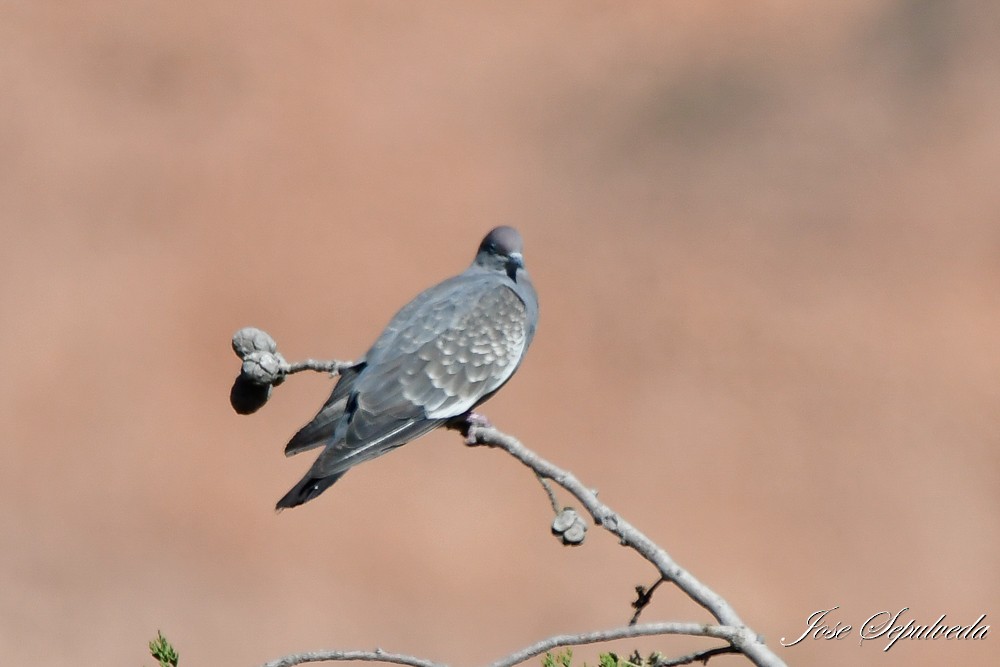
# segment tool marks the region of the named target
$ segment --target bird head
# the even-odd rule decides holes
[[[520,233],[512,227],[506,226],[501,226],[493,229],[483,239],[479,247],[474,263],[488,270],[505,272],[512,280],[516,280],[516,270],[524,268],[523,251],[523,243]]]

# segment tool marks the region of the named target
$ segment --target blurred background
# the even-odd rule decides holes
[[[1000,186],[1000,21],[992,1],[842,1],[836,2],[532,3],[4,3],[0,23],[0,310],[5,382],[0,385],[0,662],[12,665],[150,665],[146,645],[159,628],[177,645],[183,665],[254,666],[291,651],[380,647],[456,664],[481,664],[549,635],[624,624],[635,585],[656,580],[651,567],[595,529],[582,549],[563,548],[549,534],[549,505],[531,474],[499,451],[465,448],[455,433],[436,433],[356,470],[308,506],[276,515],[272,505],[311,464],[311,454],[285,460],[282,446],[325,400],[332,382],[319,374],[293,377],[255,416],[236,416],[227,395],[239,367],[229,336],[245,324],[269,330],[287,358],[357,358],[396,310],[422,288],[464,269],[484,232],[499,223],[519,226],[543,308],[537,338],[519,375],[483,410],[495,423],[600,491],[602,498],[725,598],[790,665],[997,665],[997,640],[872,642],[807,640],[787,650],[778,643],[800,635],[811,612],[840,605],[829,620],[860,626],[873,613],[911,608],[902,618],[967,624],[1000,611]],[[643,619],[705,621],[709,616],[670,587],[662,587]],[[656,638],[613,645],[675,655],[712,644],[688,638]],[[593,665],[597,647],[576,652]],[[728,655],[710,664],[748,664]]]

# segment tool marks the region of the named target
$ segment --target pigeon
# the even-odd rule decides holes
[[[296,507],[317,497],[356,465],[382,455],[454,419],[472,414],[472,410],[495,394],[517,371],[533,338],[539,313],[536,292],[523,263],[521,234],[510,226],[499,226],[488,233],[481,242],[472,264],[462,273],[425,290],[399,310],[360,361],[343,370],[329,398],[310,423],[301,428],[285,447],[286,457],[322,446],[326,447],[304,477],[275,505],[277,510]]]

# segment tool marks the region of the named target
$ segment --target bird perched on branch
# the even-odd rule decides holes
[[[277,502],[277,510],[298,506],[320,495],[353,466],[384,454],[456,418],[468,414],[502,387],[518,368],[532,340],[538,317],[538,299],[523,262],[522,238],[516,229],[502,225],[489,232],[480,244],[474,260],[467,270],[422,292],[396,314],[360,362],[343,370],[329,398],[311,422],[299,430],[284,449],[287,457],[320,446],[325,448],[303,479]]]

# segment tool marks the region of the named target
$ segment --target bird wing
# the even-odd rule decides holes
[[[495,275],[460,275],[422,293],[395,316],[366,356],[367,365],[354,382],[344,408],[348,416],[343,437],[331,442],[313,467],[312,476],[331,476],[401,445],[470,410],[492,394],[509,379],[520,362],[529,338],[526,305],[516,293]]]
[[[344,413],[348,398],[359,375],[366,365],[364,361],[341,371],[340,376],[329,398],[311,421],[300,429],[285,446],[285,456],[291,456],[318,447],[334,436],[337,425]]]

